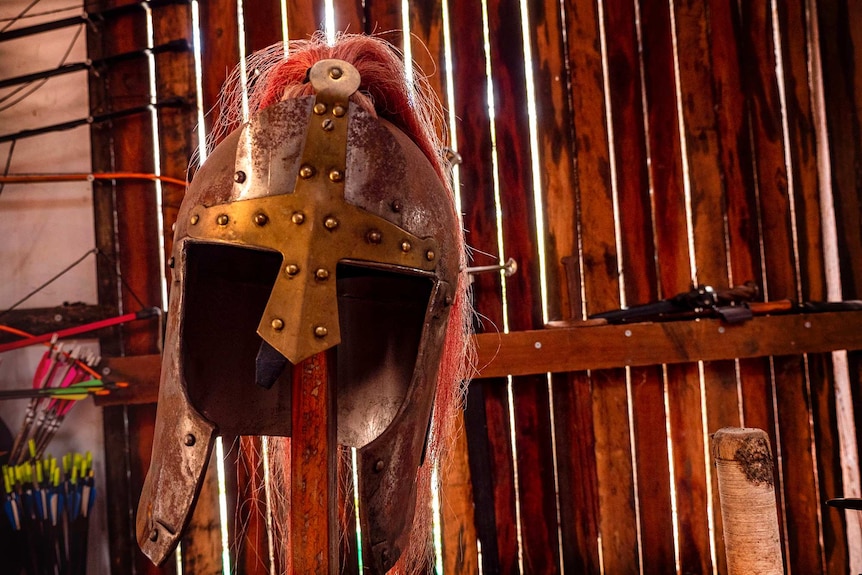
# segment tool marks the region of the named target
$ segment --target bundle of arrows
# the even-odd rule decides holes
[[[20,430],[16,436],[8,458],[9,464],[20,464],[27,458],[26,446],[29,440],[35,442],[35,457],[41,456],[75,402],[85,398],[92,394],[105,394],[126,384],[123,383],[107,383],[91,367],[97,363],[99,358],[95,356],[82,357],[78,347],[69,352],[63,351],[62,345],[52,341],[41,359],[34,373],[32,388],[26,389],[0,390],[0,400],[9,399],[30,399]]]
[[[89,452],[85,455],[69,453],[59,462],[53,457],[37,458],[35,440],[29,440],[29,458],[26,462],[1,466],[5,491],[4,515],[11,528],[11,538],[17,538],[13,548],[25,554],[20,560],[27,575],[76,575],[86,573],[88,526],[96,495],[92,457]]]

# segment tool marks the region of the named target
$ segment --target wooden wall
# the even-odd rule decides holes
[[[568,319],[672,296],[696,283],[725,287],[753,279],[769,300],[823,301],[839,287],[845,300],[862,296],[860,197],[862,181],[862,3],[855,0],[717,1],[469,0],[443,3],[411,0],[409,19],[413,55],[455,118],[462,212],[475,266],[516,258],[519,268],[515,276],[479,275],[473,285],[477,331],[540,329],[547,319]],[[851,569],[845,518],[822,502],[843,493],[832,357],[810,354],[495,379],[477,379],[470,385],[465,420],[470,468],[443,469],[448,482],[460,489],[443,491],[443,509],[463,508],[465,492],[475,501],[475,521],[445,526],[446,573],[475,572],[478,537],[484,573],[725,573],[715,477],[708,455],[708,434],[724,426],[750,425],[768,431],[776,455],[782,541],[788,573],[846,573]],[[172,573],[175,564],[156,570],[136,551],[130,517],[148,463],[153,406],[126,406],[106,409],[115,573]],[[123,183],[96,187],[101,248],[117,254],[126,282],[150,304],[159,301],[159,246],[153,222],[157,198],[151,185]],[[245,29],[239,31],[236,0],[200,2],[203,109],[215,118],[218,89],[240,55],[283,40],[280,0],[244,1]],[[193,64],[190,52],[156,57],[157,98],[180,96],[190,105],[160,110],[161,171],[181,178],[196,144]],[[112,170],[153,171],[150,119],[139,115],[93,131],[95,166]],[[183,573],[221,572],[216,488],[209,482],[183,549]],[[349,32],[396,31],[386,37],[403,43],[401,2],[334,0],[335,27]],[[150,92],[140,62],[119,65],[91,85],[94,111],[122,107]],[[90,52],[103,55],[145,46],[143,12],[113,18],[102,33],[91,32]],[[182,2],[151,2],[156,42],[191,37],[192,6]],[[286,1],[288,36],[301,39],[323,26],[323,2]],[[158,333],[125,331],[120,345],[106,342],[113,354],[158,352]],[[237,573],[268,573],[253,551],[266,539],[259,530],[234,552]],[[103,303],[129,307],[129,294],[103,269]],[[840,274],[828,280],[828,219],[834,209]],[[168,237],[182,191],[165,187],[163,209]],[[855,408],[859,412],[858,357],[850,356]],[[452,51],[448,61],[443,31],[447,27]],[[446,90],[446,74],[452,72],[453,92]],[[228,498],[248,486],[242,478]],[[258,462],[240,462],[240,469],[254,469]],[[238,465],[227,455],[228,474]],[[104,0],[105,7],[129,2]]]

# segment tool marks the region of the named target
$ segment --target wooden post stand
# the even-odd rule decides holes
[[[773,475],[773,459],[767,434],[762,430],[750,428],[723,428],[712,436],[712,451],[716,468],[727,559],[728,575],[782,575],[783,571]]]
[[[332,373],[335,364],[332,352],[321,352],[294,366],[290,471],[291,476],[289,548],[288,573],[338,573],[337,494],[337,465],[335,399],[332,383]]]

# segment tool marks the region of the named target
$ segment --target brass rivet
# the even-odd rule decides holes
[[[190,433],[185,436],[184,440],[184,444],[187,446],[192,446],[195,444],[196,440],[195,436]]]
[[[373,244],[377,244],[381,243],[382,239],[382,232],[376,229],[372,229],[366,234],[366,238],[368,242]]]
[[[339,182],[343,180],[343,172],[339,170],[335,169],[334,169],[330,171],[329,175],[329,179],[333,182]]]
[[[322,122],[321,126],[324,131],[329,131],[333,130],[334,126],[334,123],[332,119],[328,118],[327,118],[322,121]]]
[[[436,255],[434,251],[432,250],[427,250],[425,256],[428,261],[432,261],[435,259]]]
[[[284,327],[284,322],[280,318],[276,318],[271,321],[271,327],[276,331],[281,331]]]
[[[382,459],[379,459],[375,462],[374,471],[379,473],[380,472],[384,469],[384,463]]]
[[[227,225],[229,221],[229,217],[225,214],[221,214],[217,217],[216,221],[218,225],[223,226]]]
[[[330,216],[325,218],[324,222],[324,226],[329,230],[334,230],[338,227],[339,223],[335,217]]]
[[[293,276],[298,274],[300,270],[299,271],[299,266],[296,264],[289,264],[285,267],[285,271],[288,275]]]
[[[310,178],[314,176],[315,172],[314,168],[308,165],[303,165],[300,169],[299,174],[301,178],[306,179]]]
[[[412,248],[412,244],[407,240],[403,240],[400,245],[401,250],[406,253],[410,251]]]
[[[331,79],[337,80],[341,78],[343,74],[343,71],[338,67],[334,67],[329,70],[329,75]]]
[[[196,225],[199,221],[199,216],[197,215],[193,215],[192,217],[191,215],[190,221],[191,225]]]
[[[294,212],[291,217],[291,220],[294,224],[299,225],[303,224],[305,219],[305,215],[301,212]]]
[[[403,205],[401,200],[396,199],[391,202],[391,207],[394,212],[399,212],[403,209]]]
[[[344,116],[346,112],[346,108],[343,106],[339,104],[339,105],[334,106],[333,110],[332,114],[336,117],[340,117],[339,118]]]
[[[241,171],[237,171],[234,175],[234,181],[241,184],[242,183],[246,180],[246,176],[245,172]]]
[[[158,537],[158,530],[154,529],[150,532],[149,536],[149,540],[153,542],[157,541]]]
[[[315,277],[319,280],[325,280],[329,278],[329,271],[323,268],[318,268],[315,273]]]
[[[322,103],[316,103],[313,108],[313,110],[316,114],[320,115],[324,114],[327,110],[327,108],[326,104]]]
[[[253,220],[255,224],[259,226],[263,226],[267,224],[268,222],[268,218],[266,214],[262,213],[259,213],[254,216]]]
[[[314,335],[319,338],[322,338],[327,336],[328,332],[327,328],[323,326],[316,326],[314,329]]]

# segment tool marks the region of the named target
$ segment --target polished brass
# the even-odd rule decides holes
[[[291,220],[294,224],[299,225],[303,224],[305,220],[305,216],[303,212],[294,212],[291,217]]]
[[[267,224],[268,223],[268,219],[267,215],[262,213],[259,213],[254,216],[254,223],[259,226],[263,226]]]
[[[319,102],[314,105],[313,109],[316,115],[323,115],[327,110],[327,105],[321,102]]]
[[[229,216],[225,214],[219,214],[216,219],[217,224],[220,226],[226,226],[229,222]]]

